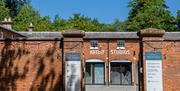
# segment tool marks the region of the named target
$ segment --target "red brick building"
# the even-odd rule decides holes
[[[73,29],[60,32],[33,32],[33,28],[31,25],[29,28],[29,32],[17,32],[12,29],[10,25],[6,26],[4,24],[11,24],[10,20],[8,23],[4,22],[0,27],[0,91],[93,91],[91,90],[98,91],[179,91],[180,89],[180,32],[165,32],[164,30],[160,30],[151,28],[143,30],[139,32],[85,32],[81,30],[77,30]]]

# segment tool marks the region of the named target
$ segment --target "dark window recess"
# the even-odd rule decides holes
[[[104,68],[105,70],[104,65],[103,63],[86,63],[85,72],[85,80],[86,84],[104,84],[105,82],[105,71]]]
[[[117,47],[120,48],[124,48],[125,46],[125,41],[118,41],[117,43]]]
[[[98,46],[98,41],[91,41],[91,48],[97,48]]]
[[[110,77],[110,84],[115,85],[132,85],[132,77],[131,73],[132,75],[131,67],[131,63],[116,63],[112,62],[110,66],[111,66]]]

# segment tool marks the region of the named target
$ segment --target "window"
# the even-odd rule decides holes
[[[121,40],[119,41],[117,41],[117,49],[125,49],[125,41]]]
[[[102,63],[86,63],[85,74],[85,80],[86,84],[104,84],[105,80],[105,76],[103,75],[105,75],[104,64]]]
[[[121,63],[117,62],[116,64],[116,62],[112,62],[110,65],[111,69],[110,67],[110,84],[115,85],[132,85],[132,78],[131,73],[132,75],[131,67],[131,63]]]
[[[92,42],[91,40],[91,48],[89,49],[98,49],[98,41],[93,40]]]

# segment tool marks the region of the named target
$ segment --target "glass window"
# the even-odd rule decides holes
[[[105,78],[105,73],[103,72],[105,72],[104,68],[104,64],[102,63],[86,63],[86,67],[85,71],[86,69],[85,74],[85,78],[86,84],[104,84],[105,80],[104,82]]]
[[[131,63],[116,63],[114,62],[110,64],[111,68],[110,73],[110,82],[111,84],[122,85],[131,85],[132,83],[132,78],[131,73],[132,75],[131,67]]]
[[[85,76],[86,78],[85,77],[86,81],[86,84],[92,84],[92,64],[86,64],[86,69]]]
[[[117,41],[117,49],[125,49],[125,41],[121,40],[122,41]]]
[[[97,49],[98,47],[98,41],[93,40],[92,42],[91,40],[91,49]]]

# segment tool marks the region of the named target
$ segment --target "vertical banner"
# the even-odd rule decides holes
[[[146,63],[146,83],[147,91],[163,91],[162,75],[162,56],[161,52],[147,52],[145,53]]]
[[[65,70],[65,91],[81,91],[81,84],[80,86],[81,82],[80,83],[81,79],[81,60],[80,53],[66,53],[66,61],[65,65],[66,63]]]

